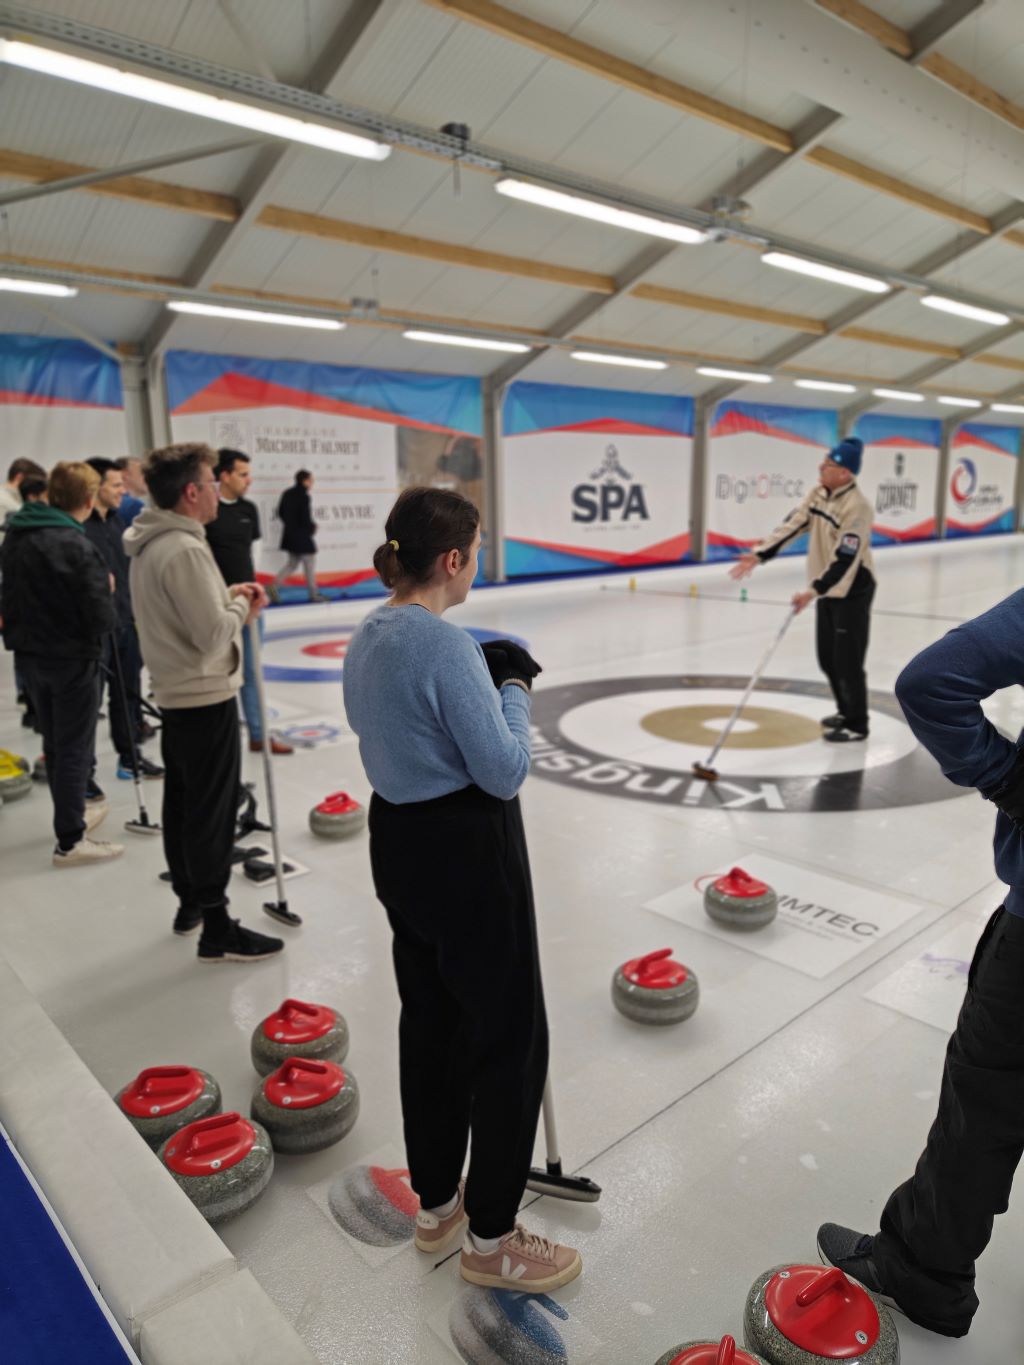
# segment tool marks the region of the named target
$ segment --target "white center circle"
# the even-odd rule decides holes
[[[716,735],[723,731],[728,723],[728,716],[707,718],[701,722],[702,728]],[[732,733],[740,734],[753,732],[760,728],[756,722],[745,719],[741,716],[732,727]]]

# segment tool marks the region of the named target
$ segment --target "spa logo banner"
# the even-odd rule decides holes
[[[1020,429],[968,422],[953,437],[950,454],[950,473],[946,490],[946,535],[952,539],[969,535],[1005,533],[1014,530],[1014,496],[1020,440]]]
[[[687,398],[565,386],[521,383],[510,386],[503,414],[506,527],[506,569],[509,576],[566,573],[679,562],[689,557],[693,403]]]
[[[82,342],[17,334],[0,335],[0,442],[4,469],[16,456],[28,456],[47,468],[62,460],[82,460],[99,456],[116,459],[128,453],[120,368],[116,361]]]
[[[858,483],[874,510],[873,545],[884,545],[924,540],[934,537],[936,530],[935,516],[942,423],[937,419],[909,418],[879,414],[864,414],[857,422],[853,433],[864,442],[864,460]]]

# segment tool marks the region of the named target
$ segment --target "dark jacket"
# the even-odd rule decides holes
[[[132,626],[133,620],[129,579],[129,562],[123,547],[124,526],[119,522],[115,513],[110,511],[105,519],[95,509],[84,525],[86,535],[99,551],[115,580],[114,604],[119,628]]]
[[[303,484],[295,484],[284,492],[279,500],[278,513],[282,528],[280,548],[290,554],[307,555],[316,553],[315,533],[316,525],[312,513],[311,494]]]
[[[5,648],[16,652],[59,659],[99,659],[102,655],[102,639],[115,628],[115,613],[106,563],[87,537],[81,524],[69,515],[43,503],[29,503],[12,517],[2,547],[2,610]]]

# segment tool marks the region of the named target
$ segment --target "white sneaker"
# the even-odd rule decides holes
[[[87,804],[84,812],[85,828],[86,835],[101,824],[109,812],[109,807],[105,802],[95,804]]]
[[[59,848],[54,850],[52,862],[55,867],[70,867],[108,861],[118,858],[124,853],[124,846],[114,843],[94,841],[85,835],[72,849],[62,852]]]

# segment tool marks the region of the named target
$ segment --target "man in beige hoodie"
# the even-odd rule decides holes
[[[179,905],[173,931],[182,936],[202,928],[198,949],[199,962],[253,961],[280,953],[283,941],[247,929],[228,917],[227,887],[230,875],[241,765],[237,702],[242,675],[242,629],[260,612],[267,598],[256,582],[226,587],[207,543],[204,528],[218,513],[218,493],[213,471],[217,453],[204,444],[178,444],[151,453],[143,470],[153,506],[144,508],[124,535],[124,547],[130,559],[130,587],[143,656],[152,679],[154,696],[162,714],[162,754],[166,769],[162,818],[165,854]]]

